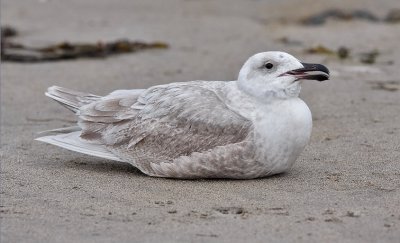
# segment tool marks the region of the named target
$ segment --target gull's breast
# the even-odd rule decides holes
[[[266,175],[276,174],[288,170],[293,164],[309,141],[312,128],[312,120],[311,113],[307,105],[300,98],[291,98],[293,99],[282,100],[257,108],[254,112],[252,116],[254,127],[254,142],[256,149],[255,159],[265,164],[265,171]]]

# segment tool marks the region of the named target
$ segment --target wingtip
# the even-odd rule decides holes
[[[45,136],[41,137],[34,138],[34,142],[35,141],[46,143],[50,143],[49,138]]]
[[[42,141],[46,140],[46,137],[48,136],[43,136],[39,137],[33,139],[37,141]],[[41,133],[40,131],[38,134]]]
[[[80,139],[79,135],[80,131],[74,132],[66,134],[53,135],[36,138],[34,140],[54,145],[62,148],[81,153],[89,155],[103,158],[118,161],[124,161],[105,148],[101,145],[95,144],[90,143]]]

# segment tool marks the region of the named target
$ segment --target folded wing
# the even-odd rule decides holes
[[[179,157],[189,155],[195,152],[207,151],[218,147],[241,142],[247,137],[251,130],[251,122],[225,105],[222,89],[227,84],[223,82],[197,82],[179,83],[157,86],[141,92],[127,92],[118,96],[104,97],[100,100],[84,106],[79,111],[79,124],[82,129],[82,138],[103,144],[118,157],[135,165],[146,172],[151,170],[149,163],[170,162]]]

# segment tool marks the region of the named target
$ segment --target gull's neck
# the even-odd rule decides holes
[[[295,82],[290,85],[283,87],[278,85],[270,84],[269,85],[265,84],[265,81],[251,81],[253,82],[246,81],[242,81],[238,80],[236,83],[239,90],[256,99],[264,103],[268,103],[276,99],[284,99],[295,98],[299,95],[301,88],[300,83]]]

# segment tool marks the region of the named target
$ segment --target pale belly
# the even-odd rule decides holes
[[[257,108],[251,116],[254,126],[254,143],[256,150],[255,159],[265,165],[265,175],[270,175],[284,172],[290,168],[308,143],[310,138],[312,127],[312,120],[311,113],[307,105],[300,98],[293,98],[286,100],[280,101],[276,103]]]

